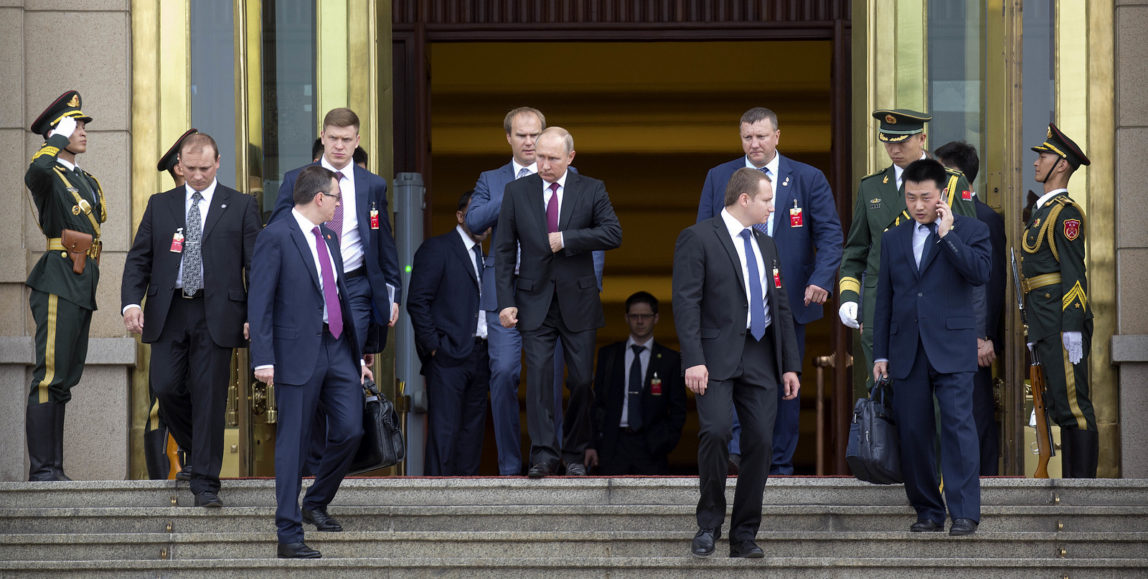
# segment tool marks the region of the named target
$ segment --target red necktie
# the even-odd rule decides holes
[[[558,231],[559,212],[558,194],[559,184],[555,182],[550,185],[552,194],[546,208],[548,231],[552,233]]]
[[[343,322],[332,265],[328,252],[319,227],[317,225],[312,231],[315,238],[317,252],[322,278],[323,294],[328,316],[328,325],[331,335],[337,339],[341,334],[343,327]]]

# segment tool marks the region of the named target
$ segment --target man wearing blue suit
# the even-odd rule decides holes
[[[326,114],[322,134],[322,158],[311,166],[321,166],[336,173],[340,179],[340,189],[346,193],[329,226],[336,235],[347,271],[346,284],[359,347],[369,364],[373,363],[373,354],[382,350],[386,345],[387,327],[394,325],[398,318],[402,286],[395,243],[392,234],[384,179],[354,164],[353,156],[359,142],[359,118],[351,109],[337,107]],[[285,173],[269,223],[288,217],[294,204],[293,191],[296,180],[303,167]],[[321,459],[318,452],[324,447],[325,421],[322,410],[316,417],[307,471],[312,474]]]
[[[482,293],[482,309],[486,312],[489,331],[490,396],[500,475],[518,475],[522,473],[518,388],[520,379],[522,342],[517,328],[505,328],[500,324],[495,281],[496,260],[492,251],[485,264]],[[496,238],[499,215],[506,186],[517,179],[537,173],[535,141],[546,125],[545,115],[536,108],[520,107],[508,112],[504,118],[503,128],[512,151],[512,161],[496,169],[483,172],[477,180],[466,217],[467,226],[472,231],[491,231]],[[564,365],[560,340],[555,351],[555,427],[561,438],[563,424],[562,399],[563,385],[561,375]],[[593,251],[592,256],[598,287],[601,292],[604,251]]]
[[[923,159],[911,163],[903,173],[906,206],[913,219],[883,233],[874,322],[874,381],[891,376],[894,386],[894,409],[901,445],[901,466],[906,494],[918,516],[910,528],[911,532],[943,532],[947,506],[952,521],[950,535],[974,534],[980,518],[979,445],[973,414],[973,377],[977,369],[977,321],[973,306],[974,289],[989,280],[991,255],[988,226],[973,217],[954,216],[951,208],[941,200],[941,189],[948,180],[944,167],[935,160]],[[934,396],[941,415],[941,464],[945,498],[942,502],[936,466]]]
[[[427,383],[428,411],[428,436],[424,474],[435,476],[469,476],[478,474],[485,430],[486,404],[490,375],[488,352],[489,325],[480,304],[484,258],[482,244],[489,230],[477,234],[466,228],[465,217],[472,193],[468,191],[460,197],[456,213],[457,225],[452,231],[425,240],[414,255],[406,308],[414,331],[416,347]]]
[[[361,357],[340,248],[333,231],[322,225],[333,217],[342,195],[335,173],[319,166],[308,166],[297,175],[294,191],[295,205],[289,216],[269,224],[257,237],[251,266],[248,319],[250,324],[252,365],[257,379],[275,387],[278,416],[275,455],[278,549],[279,558],[318,558],[322,554],[304,544],[303,520],[316,525],[322,531],[342,531],[341,525],[327,514],[327,505],[333,500],[362,437],[363,380],[372,375]],[[326,442],[313,484],[299,505],[303,464],[316,408],[322,406],[328,418]]]
[[[790,300],[800,359],[805,356],[805,325],[823,317],[822,306],[830,296],[842,254],[843,237],[832,191],[823,173],[812,166],[795,161],[776,152],[780,134],[776,115],[771,109],[756,107],[745,112],[740,119],[740,137],[745,156],[714,167],[707,174],[699,204],[697,222],[719,215],[724,206],[725,189],[733,172],[744,167],[760,170],[772,179],[776,211],[770,214],[768,223],[754,226],[761,232],[772,237],[781,258],[781,269],[786,275],[783,282]],[[793,457],[797,445],[799,430],[800,398],[783,399],[783,389],[778,389],[778,410],[773,435],[773,451],[770,474],[794,474]],[[732,461],[739,461],[740,453],[740,425],[735,414],[734,431],[729,450]]]

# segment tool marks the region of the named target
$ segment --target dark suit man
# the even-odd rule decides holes
[[[972,409],[973,376],[977,368],[976,314],[972,306],[974,288],[987,282],[991,263],[991,249],[987,226],[974,218],[955,215],[940,193],[948,177],[942,164],[925,158],[907,165],[903,176],[906,207],[913,218],[883,234],[874,323],[874,380],[891,376],[894,386],[894,407],[901,444],[901,466],[906,494],[918,517],[910,530],[914,532],[944,531],[946,502],[942,500],[936,466],[934,396],[941,416],[941,467],[948,513],[953,518],[950,535],[974,534],[980,518],[979,449]]]
[[[247,278],[255,240],[261,227],[255,199],[218,183],[216,176],[220,161],[217,146],[211,136],[201,133],[186,137],[180,151],[180,163],[187,185],[151,196],[125,263],[121,291],[121,302],[125,327],[151,345],[149,382],[159,401],[159,411],[180,446],[191,451],[191,488],[197,506],[219,507],[220,472],[224,445],[224,418],[231,367],[232,348],[244,347],[247,298]]]
[[[500,475],[519,475],[522,471],[518,393],[521,364],[521,337],[516,328],[503,328],[498,319],[498,304],[495,280],[496,259],[493,254],[486,261],[483,285],[482,306],[488,318],[491,402]],[[492,230],[492,236],[496,236],[498,219],[506,185],[515,180],[536,173],[535,141],[546,125],[545,117],[541,111],[530,107],[519,107],[508,112],[503,123],[507,141],[512,150],[512,161],[498,168],[481,173],[476,183],[466,219],[470,231]],[[560,340],[555,350],[555,432],[562,432],[562,399],[564,359]],[[605,251],[593,251],[594,272],[601,290]]]
[[[336,234],[347,270],[346,280],[359,348],[369,364],[373,363],[373,355],[386,347],[387,327],[395,325],[398,317],[402,286],[399,273],[397,252],[391,229],[384,179],[352,163],[360,138],[359,132],[360,120],[354,112],[346,108],[335,108],[326,114],[320,140],[322,157],[316,164],[340,174],[340,189],[346,193],[329,226]],[[270,223],[288,216],[294,204],[292,190],[301,168],[285,173]],[[322,458],[319,453],[324,446],[325,420],[321,411],[312,430],[314,438],[307,463],[307,471],[312,474]]]
[[[107,218],[107,205],[99,182],[76,164],[76,156],[86,152],[88,144],[86,127],[93,119],[81,110],[81,95],[76,91],[67,91],[46,108],[31,125],[32,132],[45,138],[45,142],[35,154],[25,174],[25,181],[36,209],[38,224],[47,239],[47,251],[41,255],[27,277],[26,284],[30,289],[29,304],[35,324],[35,360],[26,409],[26,432],[29,457],[29,481],[69,481],[62,467],[65,409],[71,398],[70,390],[80,381],[85,366],[91,317],[96,308],[96,290],[100,275],[101,225]],[[69,245],[65,246],[64,236],[69,236]]]
[[[252,365],[257,379],[275,387],[278,415],[275,456],[278,545],[279,558],[319,558],[321,553],[305,545],[301,521],[315,524],[319,531],[342,531],[342,526],[327,513],[327,506],[333,499],[362,437],[363,378],[371,376],[367,365],[362,362],[341,254],[334,232],[321,224],[331,220],[340,199],[339,180],[333,172],[316,165],[300,170],[295,183],[295,206],[289,215],[268,225],[257,238],[252,264],[249,311]],[[303,464],[314,416],[320,406],[328,417],[326,443],[314,482],[299,505]]]
[[[989,279],[985,287],[985,334],[978,337],[978,369],[974,377],[973,409],[980,446],[980,475],[985,476],[999,475],[999,428],[996,422],[992,363],[1001,352],[1004,338],[1004,308],[1006,277],[1005,255],[1007,243],[1003,218],[983,201],[974,191],[976,217],[988,226],[992,255],[992,261]],[[970,183],[974,182],[979,170],[979,160],[975,148],[966,143],[953,141],[940,147],[935,152],[936,159],[947,167],[961,171]]]
[[[756,169],[738,169],[727,183],[725,209],[717,216],[683,230],[675,246],[673,276],[673,305],[675,321],[682,347],[682,362],[686,385],[696,396],[700,429],[698,454],[700,494],[697,510],[698,531],[690,548],[695,557],[711,556],[725,516],[726,465],[732,425],[731,404],[743,421],[742,457],[730,529],[730,557],[764,557],[764,552],[753,542],[761,522],[761,504],[772,452],[772,436],[777,406],[777,388],[784,388],[784,399],[797,398],[801,364],[786,290],[783,285],[780,257],[772,240],[752,227],[767,221],[773,207],[773,193],[768,177]]]
[[[537,479],[554,473],[561,458],[569,475],[584,475],[583,455],[591,439],[592,371],[596,329],[605,324],[590,252],[615,248],[621,244],[622,232],[603,182],[566,170],[575,155],[572,136],[559,126],[544,130],[536,141],[538,173],[510,183],[505,189],[495,244],[497,293],[502,327],[517,327],[522,334],[526,363],[531,369],[527,379],[527,418],[531,444],[531,466],[527,475]],[[554,391],[551,380],[555,342],[562,339],[569,376],[566,383],[571,394],[561,443],[556,431],[552,413]],[[521,247],[520,271],[515,271],[515,253]]]
[[[489,327],[485,313],[480,307],[481,279],[484,262],[482,246],[488,231],[476,234],[467,229],[465,217],[472,192],[461,195],[456,213],[457,225],[453,231],[425,240],[414,256],[407,302],[407,308],[414,332],[417,350],[427,382],[428,410],[428,436],[424,474],[435,476],[477,475],[485,430],[486,402],[490,379],[490,371],[487,350]]]
[[[686,393],[681,373],[681,359],[679,353],[655,342],[652,336],[658,320],[658,299],[651,294],[641,291],[630,296],[626,302],[626,322],[631,331],[628,340],[605,346],[599,350],[595,382],[594,411],[594,441],[585,454],[587,467],[599,466],[601,475],[663,475],[669,473],[667,457],[678,443],[686,417]]]
[[[832,293],[835,275],[841,260],[843,235],[832,191],[823,173],[812,166],[792,160],[777,152],[780,133],[776,114],[768,108],[756,107],[745,112],[740,119],[739,129],[744,156],[714,167],[707,174],[699,204],[697,222],[717,216],[724,207],[725,190],[731,175],[738,169],[746,167],[760,170],[770,177],[775,192],[774,205],[779,211],[771,213],[768,222],[754,227],[772,238],[781,257],[781,268],[787,274],[783,281],[789,296],[800,359],[805,359],[805,325],[822,318],[822,306]],[[793,459],[799,436],[800,399],[785,400],[779,397],[773,436],[773,453],[770,474],[794,474]],[[730,443],[730,455],[740,455],[740,427],[735,415],[734,435]]]

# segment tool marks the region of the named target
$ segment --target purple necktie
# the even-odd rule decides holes
[[[558,231],[559,212],[557,192],[559,188],[559,183],[555,182],[550,185],[552,194],[546,208],[548,231],[552,233]]]
[[[341,240],[341,236],[343,232],[343,219],[344,215],[342,203],[339,203],[336,208],[332,219],[329,226],[335,234],[337,239]],[[343,181],[346,177],[342,171],[336,171],[336,174],[339,180],[341,189]]]
[[[339,338],[342,332],[343,324],[340,303],[338,297],[333,270],[328,251],[319,227],[317,225],[312,231],[315,237],[317,253],[320,266],[324,299],[328,315],[328,325],[330,332],[335,339]]]

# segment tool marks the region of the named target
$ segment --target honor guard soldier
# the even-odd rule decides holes
[[[31,125],[31,131],[44,137],[46,141],[34,156],[24,178],[37,210],[39,227],[47,238],[47,249],[33,268],[26,282],[31,289],[29,303],[36,326],[35,337],[36,359],[26,414],[26,429],[30,461],[29,481],[69,480],[62,468],[65,405],[71,398],[70,390],[81,379],[87,352],[88,336],[99,276],[100,239],[101,225],[106,219],[106,206],[102,190],[97,180],[76,165],[76,156],[87,150],[86,125],[93,119],[82,111],[80,93],[68,91],[55,100]]]
[[[848,327],[861,330],[862,346],[866,368],[872,370],[873,324],[877,283],[880,264],[882,234],[888,229],[912,219],[907,211],[902,180],[903,169],[913,162],[926,157],[924,124],[931,120],[931,115],[906,109],[880,109],[873,112],[873,117],[880,121],[878,139],[884,146],[893,164],[888,167],[861,180],[856,197],[852,222],[845,244],[839,277],[840,319]],[[941,196],[956,214],[975,218],[976,214],[971,186],[960,171],[947,169],[947,179]]]
[[[158,400],[149,381],[149,411],[144,434],[144,453],[149,479],[154,480],[168,479],[170,470],[170,460],[167,454],[169,434],[166,423],[160,415]],[[176,188],[183,187],[185,183],[183,169],[179,162],[179,153],[185,140],[191,135],[198,133],[197,129],[191,128],[180,136],[157,162],[157,172],[167,172],[172,178]],[[182,470],[176,474],[179,480],[190,480],[190,473]]]
[[[1064,478],[1095,478],[1098,460],[1098,433],[1088,379],[1088,362],[1093,326],[1093,315],[1089,305],[1085,262],[1085,218],[1081,207],[1068,196],[1067,183],[1080,165],[1089,165],[1090,161],[1076,144],[1051,123],[1044,142],[1031,148],[1040,155],[1034,162],[1035,179],[1043,184],[1044,193],[1038,200],[1023,235],[1021,265],[1028,320],[1028,336],[1043,367],[1048,395],[1046,405],[1050,418],[1061,427],[1061,451]]]

